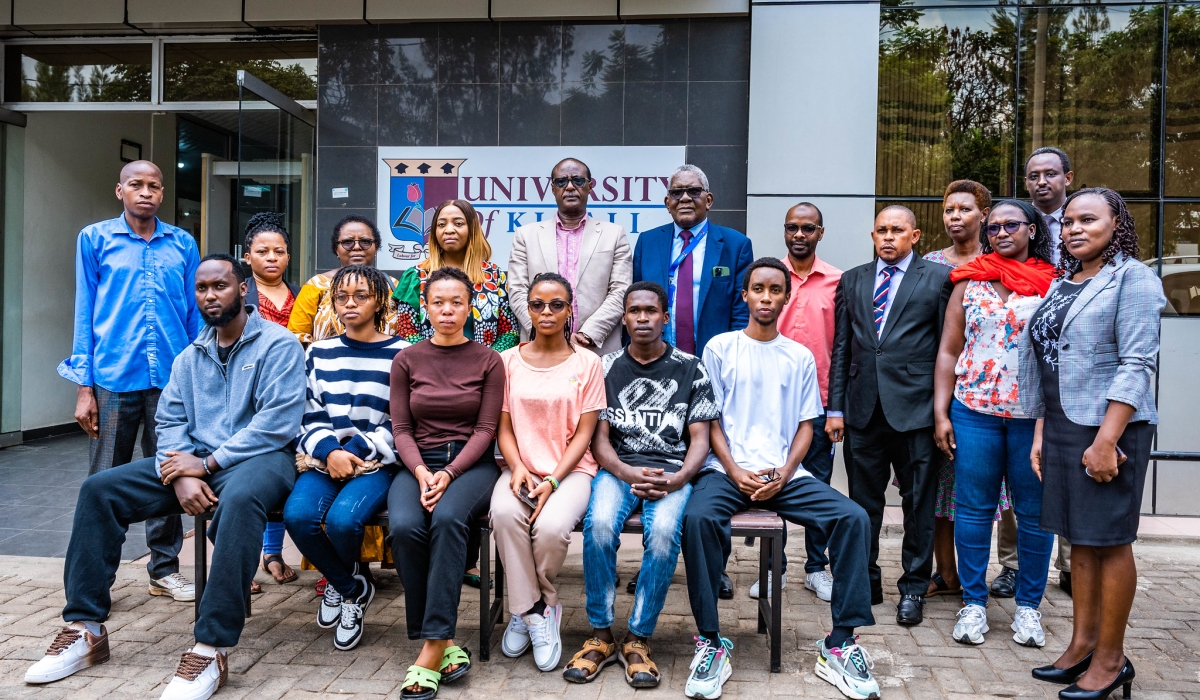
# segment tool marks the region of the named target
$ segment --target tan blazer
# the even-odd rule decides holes
[[[598,344],[600,348],[592,348],[602,354],[619,350],[622,344],[621,323],[623,315],[623,296],[632,279],[632,250],[623,226],[590,217],[586,222],[580,253],[578,276],[574,291],[580,317],[575,327]],[[521,327],[521,339],[528,340],[532,326],[527,305],[528,285],[536,275],[545,272],[558,272],[555,216],[545,220],[519,227],[514,234],[508,268],[508,288],[511,307]]]

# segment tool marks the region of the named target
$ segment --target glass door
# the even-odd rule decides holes
[[[302,284],[314,271],[315,114],[247,72],[238,70],[239,104],[235,170],[231,185],[231,214],[230,251],[238,258],[242,258],[245,230],[250,217],[259,212],[281,213],[292,240],[291,257],[287,280],[295,284]]]

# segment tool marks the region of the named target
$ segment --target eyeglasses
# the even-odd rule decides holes
[[[335,303],[339,305],[345,305],[352,296],[356,303],[361,305],[374,298],[374,295],[363,292],[359,292],[352,295],[342,292],[340,292],[335,294],[333,298]]]
[[[990,236],[994,236],[999,234],[1001,227],[1007,233],[1011,235],[1019,231],[1021,226],[1027,225],[1031,222],[1019,221],[1010,221],[1003,224],[987,224],[985,231]]]
[[[707,191],[703,188],[699,187],[691,187],[687,188],[675,188],[667,190],[667,194],[673,201],[680,201],[685,193],[690,199],[697,200]]]
[[[368,250],[376,246],[374,239],[356,239],[344,239],[339,241],[338,244],[343,250],[350,251],[358,247],[363,250]]]
[[[557,177],[552,179],[553,186],[560,189],[566,188],[568,184],[574,185],[577,188],[582,188],[590,181],[586,178],[579,176],[574,176],[572,177]]]
[[[540,314],[548,305],[553,313],[557,314],[566,309],[568,304],[562,300],[556,299],[549,302],[545,302],[541,300],[530,300],[527,307],[534,313]]]
[[[792,235],[802,231],[807,236],[815,234],[822,227],[812,224],[808,224],[800,225],[792,223],[788,223],[784,225],[785,232]]]

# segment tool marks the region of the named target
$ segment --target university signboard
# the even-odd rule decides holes
[[[493,251],[492,260],[507,269],[513,233],[520,226],[554,217],[556,206],[550,183],[551,168],[564,157],[576,157],[588,165],[596,184],[589,199],[589,215],[622,224],[634,243],[637,233],[671,222],[663,203],[670,174],[685,160],[684,146],[652,147],[499,147],[378,148],[378,217],[385,241],[378,259],[379,268],[398,271],[413,266],[428,255],[428,240],[433,228],[432,214],[437,205],[448,199],[465,199],[476,209]]]

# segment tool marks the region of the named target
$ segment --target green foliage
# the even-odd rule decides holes
[[[127,102],[148,101],[150,96],[150,66],[143,64],[83,65],[69,66],[34,62],[34,75],[31,81],[27,76],[21,86],[22,100],[38,102]]]
[[[236,74],[238,70],[246,70],[289,97],[298,100],[315,100],[317,96],[316,81],[304,71],[303,67],[296,64],[284,65],[273,60],[260,59],[241,61],[208,61],[204,60],[171,62],[166,66],[164,84],[164,101],[236,101],[238,97]]]

